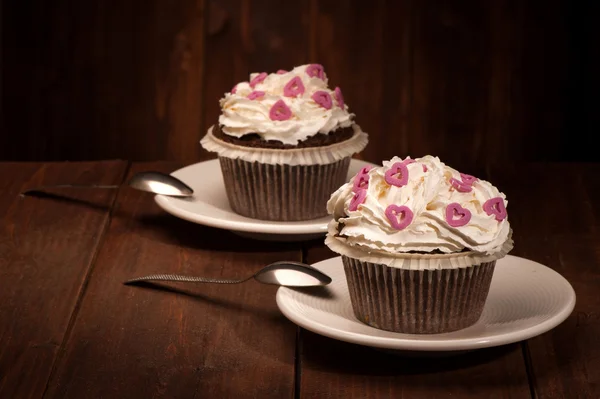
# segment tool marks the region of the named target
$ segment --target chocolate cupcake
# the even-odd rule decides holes
[[[249,82],[238,83],[220,102],[222,110],[218,123],[211,127],[200,143],[206,150],[218,153],[229,203],[235,212],[244,216],[262,220],[291,221],[315,219],[327,215],[326,203],[331,193],[346,181],[351,156],[365,148],[369,138],[354,121],[354,114],[350,113],[339,88],[329,89],[323,67],[316,64],[298,66],[289,72],[251,74]]]
[[[415,160],[395,158],[383,163],[382,167],[361,170],[349,183],[345,184],[332,195],[328,203],[328,211],[334,218],[329,225],[326,243],[333,251],[341,254],[354,312],[359,320],[376,328],[403,333],[424,334],[448,332],[468,327],[478,320],[485,304],[497,259],[504,257],[512,248],[512,232],[507,217],[505,195],[488,182],[457,171],[443,164],[437,157],[426,156]]]

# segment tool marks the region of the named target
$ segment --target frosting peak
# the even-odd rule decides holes
[[[265,140],[275,140],[287,144],[296,145],[301,141],[320,133],[326,134],[337,129],[352,126],[354,114],[350,113],[339,88],[332,90],[328,87],[328,80],[322,66],[318,64],[309,64],[296,67],[288,72],[282,70],[269,74],[264,72],[251,74],[248,82],[239,83],[219,101],[223,112],[218,119],[224,133],[238,138],[251,133],[255,133]],[[281,109],[286,117],[283,119]]]
[[[346,243],[366,250],[393,253],[417,251],[422,252],[440,251],[444,253],[460,252],[466,250],[484,254],[492,254],[501,250],[510,233],[506,210],[506,196],[489,182],[459,172],[447,166],[436,157],[426,156],[418,159],[403,159],[396,157],[383,163],[381,167],[362,170],[346,184],[333,193],[327,205],[328,212],[332,214]]]

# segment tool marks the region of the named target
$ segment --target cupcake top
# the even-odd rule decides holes
[[[290,145],[294,145],[320,133],[327,134],[338,129],[351,126],[354,115],[348,111],[348,107],[344,102],[342,91],[338,86],[333,90],[328,87],[327,77],[322,66],[318,64],[310,64],[296,67],[289,72],[281,70],[271,74],[264,72],[251,74],[249,81],[239,83],[220,100],[222,112],[219,118],[219,123],[224,134],[239,138],[249,134],[257,134],[264,140],[278,141]]]
[[[328,212],[333,215],[334,232],[336,236],[344,238],[345,244],[368,252],[373,251],[391,254],[415,252],[420,253],[453,253],[468,251],[489,255],[499,253],[510,238],[511,231],[506,212],[507,201],[505,195],[487,181],[457,171],[441,162],[438,157],[426,156],[415,159],[395,157],[376,168],[364,168],[346,184],[333,193],[327,205]]]

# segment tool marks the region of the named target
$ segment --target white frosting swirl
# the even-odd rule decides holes
[[[353,186],[356,177],[333,193],[327,205],[328,211],[338,223],[343,223],[341,234],[346,237],[347,245],[361,247],[368,251],[373,250],[389,253],[407,252],[411,251],[428,252],[438,250],[444,253],[460,252],[465,249],[480,253],[492,254],[501,250],[502,246],[509,236],[510,226],[507,217],[498,222],[494,215],[488,215],[483,209],[483,204],[489,199],[501,197],[507,206],[506,196],[487,181],[478,179],[473,183],[471,192],[460,192],[453,187],[449,181],[451,177],[461,180],[460,173],[442,163],[437,157],[425,156],[407,165],[409,179],[406,185],[399,187],[388,184],[385,179],[385,173],[393,164],[403,160],[397,157],[383,163],[382,167],[372,169],[368,172],[369,182],[364,202],[354,212],[348,209],[354,195]],[[412,222],[402,230],[397,230],[393,227],[385,214],[386,207],[393,204],[407,206],[413,213]],[[451,227],[446,220],[446,207],[452,203],[457,203],[471,212],[471,219],[466,225],[459,227]]]
[[[249,82],[242,82],[235,86],[235,93],[226,93],[224,98],[219,101],[223,112],[218,119],[224,133],[238,138],[250,133],[256,133],[266,140],[276,140],[285,144],[296,145],[300,142],[319,133],[326,134],[337,129],[351,126],[354,114],[348,112],[348,106],[340,107],[332,90],[327,87],[327,78],[310,77],[305,71],[310,65],[295,67],[292,71],[280,74],[269,74],[262,82],[257,84],[252,88]],[[292,112],[292,117],[284,121],[271,120],[269,114],[271,108],[278,100],[283,100]],[[287,83],[296,76],[301,79],[305,89],[304,93],[295,97],[284,97],[284,88]],[[326,109],[315,102],[311,97],[317,91],[324,91],[330,94],[333,100],[331,109]],[[265,92],[264,97],[253,100],[247,98],[252,91],[260,91]],[[250,74],[250,81],[259,74]]]

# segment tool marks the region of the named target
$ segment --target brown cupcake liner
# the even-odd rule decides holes
[[[316,219],[327,215],[326,204],[332,192],[345,183],[350,163],[350,157],[328,164],[304,165],[270,164],[247,161],[225,157],[219,157],[227,195],[231,208],[238,214],[255,219],[277,221],[296,221]]]
[[[343,255],[342,258],[354,313],[359,320],[375,328],[401,333],[416,334],[431,334],[455,331],[473,325],[480,317],[488,295],[496,261],[460,268],[429,270],[409,270],[361,261]]]

